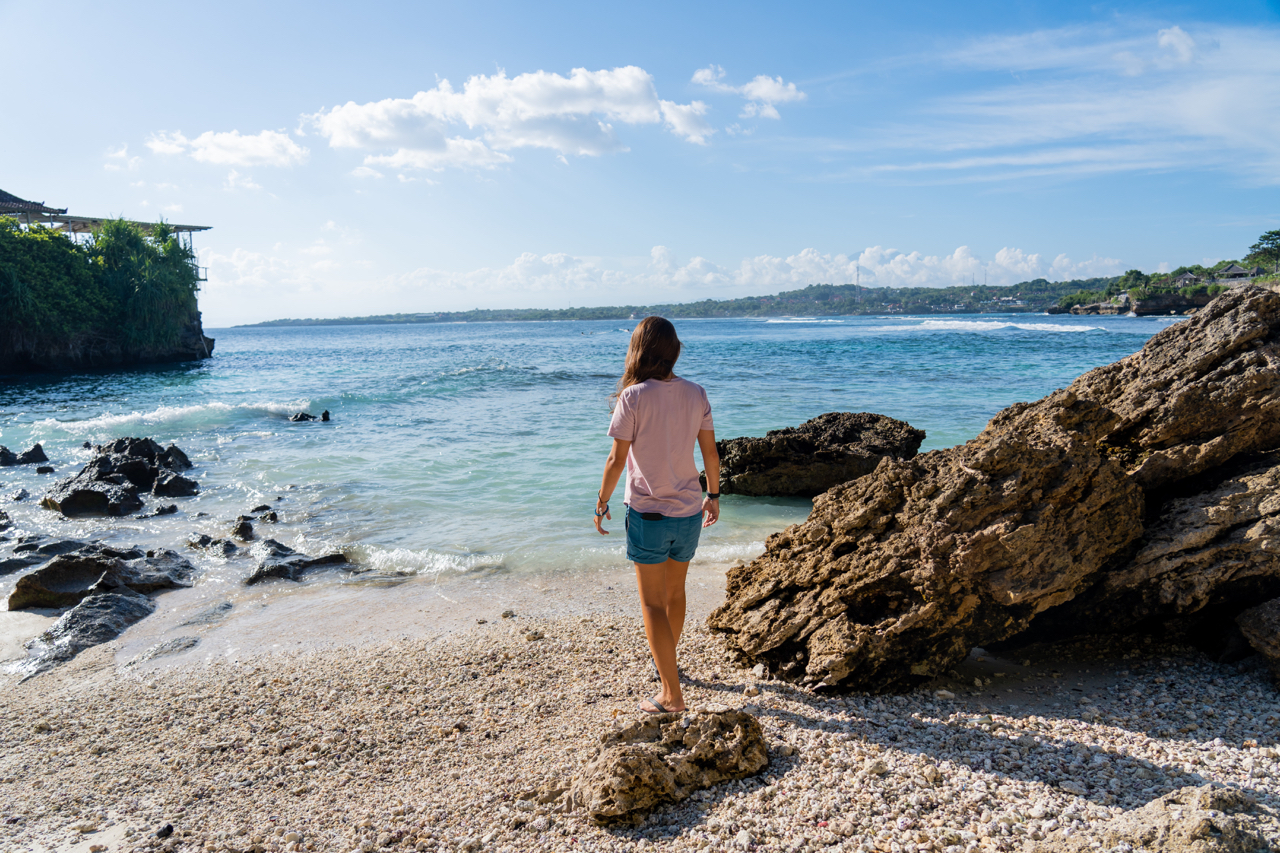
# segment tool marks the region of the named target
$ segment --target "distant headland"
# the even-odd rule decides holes
[[[933,314],[1013,312],[1042,313],[1068,295],[1080,292],[1105,291],[1114,278],[1096,278],[1053,283],[1041,278],[1009,286],[966,285],[943,288],[911,287],[898,288],[861,286],[853,284],[814,284],[801,289],[770,295],[680,303],[551,309],[478,309],[462,311],[382,315],[325,319],[281,319],[246,326],[386,325],[473,322],[559,321],[574,320],[625,320],[655,314],[673,318],[722,318],[797,316],[843,316],[865,314]]]

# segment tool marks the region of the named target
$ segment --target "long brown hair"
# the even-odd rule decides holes
[[[682,347],[672,323],[667,319],[657,316],[649,316],[640,321],[632,333],[626,358],[624,372],[618,382],[616,392],[610,397],[616,401],[618,395],[628,387],[653,379],[665,379],[671,376]]]

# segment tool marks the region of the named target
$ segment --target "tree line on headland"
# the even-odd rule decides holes
[[[14,218],[0,217],[0,368],[0,372],[114,366],[125,364],[187,360],[208,356],[213,342],[202,335],[197,299],[199,281],[194,255],[163,222],[151,227],[149,235],[136,225],[122,220],[106,221],[101,230],[79,243],[64,232],[36,225],[24,229]]]
[[[1105,288],[1112,281],[1108,277],[1052,283],[1042,278],[1010,286],[967,285],[942,288],[914,287],[874,287],[849,284],[817,284],[772,295],[681,303],[552,309],[476,309],[465,311],[413,313],[325,319],[292,319],[268,321],[253,326],[363,325],[503,321],[621,320],[655,314],[673,318],[808,316],[842,316],[864,314],[913,314],[1011,312],[1042,312],[1066,295],[1085,289]]]

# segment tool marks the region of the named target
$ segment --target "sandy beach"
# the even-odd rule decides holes
[[[759,715],[770,745],[770,766],[756,777],[710,790],[653,813],[641,828],[600,828],[538,800],[538,793],[564,786],[604,731],[638,717],[636,702],[656,689],[629,578],[622,572],[572,584],[573,601],[554,583],[495,584],[483,595],[461,598],[474,581],[418,592],[419,620],[389,623],[370,639],[337,632],[320,642],[316,624],[298,623],[306,643],[248,654],[180,655],[146,660],[129,635],[81,654],[73,663],[21,684],[9,675],[0,702],[0,846],[7,850],[369,851],[374,850],[820,850],[939,851],[1052,849],[1054,842],[1183,786],[1213,781],[1251,791],[1278,845],[1280,699],[1257,662],[1217,665],[1190,650],[1151,647],[1125,654],[1061,648],[1023,660],[1005,660],[977,651],[949,677],[904,696],[816,696],[734,667],[703,621],[723,595],[718,571],[691,574],[689,620],[680,653],[689,705],[729,704]]]

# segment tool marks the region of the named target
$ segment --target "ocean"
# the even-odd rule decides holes
[[[18,452],[40,441],[58,473],[38,476],[32,467],[0,469],[0,506],[14,521],[0,558],[25,534],[184,550],[202,571],[191,606],[235,592],[249,565],[185,550],[190,533],[226,536],[235,517],[264,502],[278,509],[282,521],[257,530],[308,554],[342,548],[365,568],[363,590],[371,579],[554,578],[568,584],[589,572],[626,570],[618,489],[608,538],[593,531],[592,508],[608,448],[609,402],[634,322],[575,322],[213,329],[216,355],[206,362],[104,373],[0,379],[0,443]],[[923,451],[961,443],[975,436],[997,411],[1015,402],[1038,399],[1090,369],[1132,353],[1175,318],[1018,315],[680,320],[676,325],[685,347],[676,373],[707,388],[719,438],[758,435],[832,411],[871,411],[904,420],[927,432]],[[75,473],[92,454],[81,445],[141,435],[180,446],[192,458],[201,493],[178,500],[179,514],[151,519],[65,519],[37,504],[54,479]],[[705,531],[694,565],[714,571],[761,553],[765,536],[807,516],[809,500],[725,496],[720,523]],[[290,423],[291,413],[330,411],[332,422]],[[309,583],[329,584],[340,602],[344,575],[331,573]],[[12,588],[13,575],[0,578],[0,596]]]

